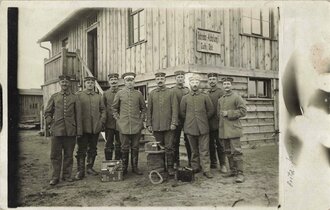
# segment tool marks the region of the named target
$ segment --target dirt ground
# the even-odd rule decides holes
[[[195,181],[191,183],[176,182],[173,178],[159,185],[153,185],[149,180],[146,172],[147,166],[145,153],[141,151],[139,159],[139,166],[144,172],[143,176],[134,175],[130,171],[126,179],[121,182],[101,182],[99,176],[88,176],[82,180],[70,183],[66,182],[61,182],[57,185],[53,187],[49,186],[50,170],[50,138],[46,139],[37,135],[38,131],[29,130],[31,131],[20,131],[19,135],[20,137],[19,173],[20,177],[19,184],[20,191],[19,202],[19,206],[232,206],[235,202],[235,206],[277,206],[278,202],[278,147],[275,143],[262,146],[256,146],[243,149],[246,181],[241,184],[234,184],[234,178],[222,178],[217,168],[212,170],[214,179],[207,179],[201,173],[195,174]],[[98,145],[98,154],[95,169],[101,170],[101,162],[104,158],[103,147],[104,149],[104,142],[100,141]],[[76,160],[74,160],[73,175],[76,171]],[[185,165],[187,161],[182,161],[181,165]]]

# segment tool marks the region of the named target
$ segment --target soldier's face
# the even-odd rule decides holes
[[[196,80],[192,80],[191,82],[190,80],[190,86],[193,91],[197,91],[199,89],[200,81]]]
[[[165,85],[165,81],[166,81],[165,77],[156,77],[155,80],[158,87],[163,87]]]
[[[95,82],[91,80],[87,80],[86,82],[85,80],[85,86],[87,90],[94,90],[95,84]]]
[[[124,81],[126,87],[130,89],[134,88],[134,84],[135,84],[134,78],[126,78]]]
[[[118,78],[110,78],[109,81],[109,83],[111,87],[115,87],[118,86]]]
[[[183,75],[177,75],[176,78],[176,82],[179,84],[184,84],[185,80],[185,76]]]
[[[217,77],[209,77],[208,80],[208,82],[211,87],[215,87],[217,85],[218,81]]]
[[[227,81],[225,81],[224,83],[223,81],[223,86],[224,90],[228,92],[229,91],[232,89],[232,85],[231,82]]]
[[[59,83],[61,87],[62,90],[64,91],[68,89],[69,85],[69,81],[67,80],[60,80]]]

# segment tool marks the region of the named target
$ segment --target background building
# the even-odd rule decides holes
[[[121,74],[128,71],[133,71],[137,73],[136,83],[138,88],[144,95],[146,100],[148,93],[157,86],[154,81],[154,73],[159,70],[167,72],[167,86],[172,86],[175,82],[173,74],[175,70],[183,70],[188,73],[198,73],[206,80],[206,73],[211,72],[218,72],[221,76],[234,76],[234,88],[248,103],[248,112],[246,117],[242,119],[245,134],[242,140],[246,142],[261,141],[274,141],[278,127],[278,60],[279,56],[278,43],[279,8],[243,9],[239,8],[227,9],[218,8],[214,9],[196,8],[142,8],[138,9],[120,8],[103,8],[101,9],[82,9],[73,13],[37,42],[41,43],[47,41],[51,42],[51,57],[45,60],[45,79],[43,87],[43,99],[45,104],[53,93],[59,90],[58,82],[58,75],[65,73],[73,76],[74,80],[72,87],[74,91],[81,87],[84,77],[88,71],[96,77],[102,89],[108,88],[107,75],[114,72]],[[207,88],[205,81],[202,88]]]

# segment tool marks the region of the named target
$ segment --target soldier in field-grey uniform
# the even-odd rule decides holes
[[[221,97],[218,101],[217,112],[219,119],[219,134],[220,142],[224,148],[229,161],[230,173],[222,176],[229,177],[236,176],[236,183],[242,183],[245,179],[243,173],[243,163],[241,145],[240,138],[243,134],[242,133],[242,126],[239,119],[246,115],[246,105],[244,99],[236,93],[232,91],[232,86],[233,78],[227,77],[222,79],[223,87],[225,91],[225,95]]]
[[[225,164],[225,160],[226,156],[225,157],[224,149],[220,143],[219,138],[219,119],[217,115],[213,115],[210,120],[209,122],[210,126],[210,154],[211,168],[217,168],[217,154],[220,164],[220,170],[222,173],[226,173],[227,171]],[[219,87],[218,86],[218,74],[216,73],[208,73],[208,82],[210,86],[210,88],[208,92],[208,94],[212,101],[213,105],[215,108],[217,107],[218,99],[222,97],[225,93],[225,91]]]
[[[154,90],[150,92],[148,99],[147,125],[149,132],[153,132],[155,139],[162,144],[165,148],[167,170],[169,175],[174,175],[175,172],[173,167],[174,161],[174,132],[178,124],[179,107],[176,95],[171,89],[167,88],[165,84],[166,78],[165,79],[166,74],[162,72],[157,72],[155,75],[155,79],[158,87]]]
[[[176,86],[172,87],[172,91],[174,92],[177,97],[178,105],[179,103],[179,106],[183,96],[188,94],[189,92],[189,88],[185,86],[184,87],[185,77],[185,72],[183,71],[176,71],[175,73],[174,71],[176,82]],[[181,133],[183,129],[183,123],[184,119],[182,119],[179,115],[179,122],[174,134],[174,160],[177,167],[180,166],[180,153],[179,149],[181,137]],[[187,136],[184,133],[184,141],[188,158],[188,165],[190,168],[191,164],[191,150]]]
[[[215,112],[215,110],[211,100],[208,95],[203,93],[199,90],[200,80],[199,76],[195,75],[188,79],[190,80],[191,92],[183,97],[180,106],[180,113],[183,119],[185,119],[184,124],[184,131],[187,135],[192,152],[192,156],[191,163],[192,167],[195,172],[199,172],[202,166],[203,174],[208,178],[213,178],[213,176],[210,172],[209,142],[209,120]]]
[[[79,102],[78,97],[69,90],[70,80],[70,76],[60,75],[59,78],[59,82],[61,89],[61,91],[52,95],[45,110],[45,116],[47,125],[51,125],[51,131],[52,135],[51,142],[51,155],[50,155],[52,166],[52,178],[49,184],[54,185],[58,184],[60,177],[62,162],[63,160],[63,171],[62,180],[72,182],[73,180],[71,176],[73,163],[73,154],[76,142],[76,136],[82,135],[81,107]],[[64,156],[62,161],[62,151]]]
[[[104,103],[106,108],[107,118],[105,128],[106,126],[106,138],[107,142],[106,142],[104,151],[106,160],[112,160],[113,156],[113,152],[115,152],[114,160],[120,160],[121,158],[121,145],[119,135],[119,129],[117,125],[117,123],[113,116],[112,106],[113,104],[114,98],[117,92],[119,91],[118,84],[119,75],[117,73],[113,73],[108,75],[109,79],[110,89],[104,92],[103,97]]]
[[[87,153],[87,161],[86,170],[87,174],[94,175],[99,175],[93,168],[94,164],[97,154],[97,148],[98,138],[100,133],[104,128],[106,117],[105,108],[102,96],[94,91],[95,83],[96,78],[92,77],[85,77],[84,82],[85,87],[86,85],[86,90],[77,93],[81,106],[82,112],[82,117],[83,133],[82,137],[77,139],[77,143],[78,147],[76,158],[77,158],[77,168],[78,170],[75,177],[78,180],[83,179],[85,175],[85,158]]]
[[[114,100],[112,107],[114,117],[117,121],[119,128],[121,144],[121,148],[123,165],[123,172],[125,176],[127,173],[128,161],[130,148],[131,150],[131,160],[132,170],[134,174],[142,175],[142,172],[138,168],[139,144],[141,136],[141,131],[143,128],[143,123],[145,118],[146,110],[146,106],[144,98],[140,91],[134,89],[134,81],[136,74],[133,72],[127,72],[122,75],[125,83],[125,87],[116,94]]]

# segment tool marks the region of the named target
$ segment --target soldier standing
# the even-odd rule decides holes
[[[200,171],[200,166],[202,167],[203,173],[207,178],[213,178],[213,176],[210,172],[209,142],[209,123],[208,121],[215,112],[212,102],[208,95],[202,93],[199,89],[200,82],[200,78],[196,75],[189,78],[190,82],[191,92],[183,97],[180,106],[180,113],[185,120],[184,123],[184,131],[187,135],[191,148],[192,152],[192,156],[191,163],[193,169],[196,173]]]
[[[165,79],[166,74],[162,72],[155,73],[155,79],[158,87],[154,90],[150,92],[148,100],[147,123],[147,127],[149,132],[153,132],[155,139],[163,145],[165,146],[166,161],[167,165],[167,170],[170,175],[174,175],[175,172],[173,168],[174,160],[174,132],[178,124],[179,105],[178,104],[177,97],[174,92],[167,88],[165,84],[166,78]]]
[[[189,88],[185,86],[184,87],[185,77],[185,72],[183,71],[176,71],[175,73],[174,71],[176,82],[176,86],[173,87],[172,90],[175,94],[177,97],[178,104],[179,106],[183,96],[189,93]],[[180,154],[179,149],[181,136],[181,132],[183,129],[183,125],[184,119],[179,116],[179,122],[174,134],[174,160],[177,167],[180,166]],[[187,153],[188,161],[188,165],[190,168],[191,164],[191,150],[187,136],[184,133],[184,140]]]
[[[117,73],[113,73],[108,75],[109,79],[110,89],[104,92],[103,97],[104,102],[106,109],[107,116],[106,125],[106,138],[107,142],[106,142],[104,151],[106,160],[112,160],[113,152],[114,151],[115,151],[115,155],[114,159],[116,160],[120,160],[121,158],[121,145],[119,135],[118,127],[116,121],[113,116],[113,114],[112,107],[115,95],[119,90],[118,86],[118,82],[119,76]]]
[[[138,164],[139,144],[141,136],[141,131],[143,128],[143,122],[145,118],[146,109],[146,105],[143,97],[140,91],[134,89],[134,81],[136,74],[132,72],[127,72],[122,75],[125,83],[125,88],[119,91],[115,96],[113,104],[113,109],[114,117],[117,121],[120,133],[121,147],[123,166],[123,172],[125,176],[127,174],[128,160],[130,147],[131,149],[131,160],[132,170],[134,174],[142,175],[142,172],[138,168]]]
[[[82,115],[83,133],[82,137],[77,139],[77,143],[78,147],[76,158],[77,158],[77,166],[78,170],[76,174],[75,178],[79,180],[84,178],[85,174],[85,158],[87,152],[87,174],[98,175],[98,174],[93,168],[94,164],[97,154],[97,145],[99,134],[104,127],[106,119],[105,107],[101,95],[100,95],[94,91],[95,83],[96,78],[92,77],[85,77],[84,83],[86,90],[82,91],[77,94],[80,101],[82,111]]]
[[[211,168],[217,168],[217,154],[219,159],[220,165],[220,170],[222,173],[226,173],[227,171],[225,164],[225,160],[226,156],[225,157],[224,149],[221,145],[219,139],[219,119],[217,115],[213,115],[210,120],[209,122],[210,128],[210,154]],[[217,107],[218,99],[222,97],[225,93],[223,89],[222,89],[217,86],[218,82],[218,74],[216,73],[210,73],[206,76],[208,76],[208,82],[211,88],[210,89],[208,93],[208,94],[212,101],[213,105],[215,108]]]
[[[73,180],[71,177],[73,162],[73,152],[75,147],[76,141],[76,136],[82,135],[81,118],[81,113],[80,104],[76,95],[72,94],[69,90],[70,80],[70,76],[61,75],[59,78],[59,82],[61,89],[61,91],[52,95],[45,110],[45,116],[47,124],[51,126],[51,131],[52,135],[51,142],[51,152],[52,174],[52,178],[49,184],[51,185],[55,185],[59,182],[62,164],[62,150],[64,154],[63,161],[63,170],[62,179],[66,181],[72,182]]]
[[[236,183],[242,183],[245,179],[243,173],[243,166],[242,153],[240,139],[242,135],[242,126],[240,122],[239,118],[246,116],[246,107],[245,102],[242,97],[232,91],[232,84],[233,78],[227,77],[222,79],[223,87],[225,91],[225,95],[221,97],[218,101],[217,112],[219,119],[219,134],[220,142],[223,146],[226,154],[228,158],[230,169],[230,173],[229,173],[223,177],[231,177],[236,176]]]

